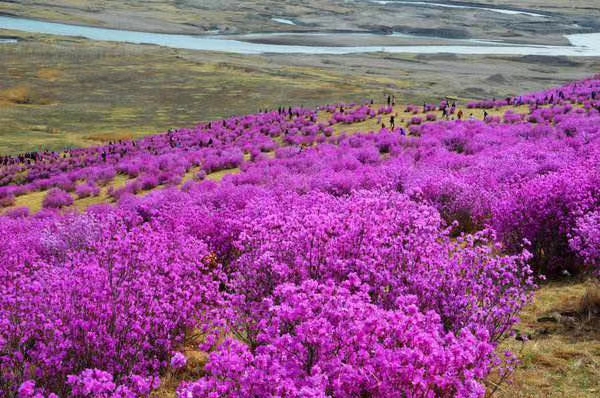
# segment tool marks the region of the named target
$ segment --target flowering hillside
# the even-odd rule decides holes
[[[132,141],[60,153],[32,153],[0,160],[0,236],[0,397],[147,397],[158,388],[166,375],[177,381],[177,394],[182,397],[483,397],[489,375],[508,375],[517,362],[513,353],[498,353],[497,346],[510,334],[541,277],[563,273],[597,275],[600,259],[600,76],[538,93],[456,107],[445,102],[398,108],[365,104],[338,104],[315,109],[289,108],[233,118]],[[207,359],[200,370],[187,361],[197,354]],[[39,208],[22,206],[37,200]]]

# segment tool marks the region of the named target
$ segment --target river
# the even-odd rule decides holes
[[[507,9],[462,5],[438,3],[433,2],[417,1],[384,0],[371,0],[372,3],[383,5],[394,4],[414,6],[421,6],[430,7],[460,9],[485,11],[498,13],[508,15],[523,15],[533,17],[546,18],[547,16],[542,14],[526,11]]]
[[[14,17],[0,16],[0,29],[5,29],[35,33],[86,38],[91,40],[140,44],[149,44],[181,49],[211,51],[241,54],[331,54],[335,55],[382,52],[391,53],[410,53],[425,54],[448,53],[467,55],[540,55],[551,56],[596,57],[600,56],[600,33],[567,35],[572,46],[521,45],[506,43],[494,43],[474,40],[466,46],[460,41],[450,45],[356,46],[318,46],[252,43],[244,41],[244,35],[232,36],[225,35],[213,36],[197,36],[153,33],[101,28],[46,22]],[[333,39],[336,35],[349,35],[345,33],[330,33]],[[311,34],[304,34],[309,38]]]

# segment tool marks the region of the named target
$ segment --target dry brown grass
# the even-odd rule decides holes
[[[495,396],[504,398],[525,397],[600,397],[600,316],[589,316],[590,312],[598,308],[600,294],[598,283],[589,282],[554,282],[541,287],[536,294],[535,302],[524,310],[521,316],[520,334],[529,335],[531,340],[524,344],[512,339],[505,342],[499,349],[520,352],[519,357],[522,363],[517,369],[510,384],[502,385]]]
[[[193,126],[201,121],[219,119],[285,105],[315,106],[323,102],[340,101],[353,101],[374,95],[387,80],[381,76],[370,76],[358,81],[349,78],[346,70],[274,64],[264,56],[243,57],[221,54],[210,54],[153,47],[93,42],[70,38],[49,38],[42,35],[30,35],[17,32],[6,32],[24,40],[15,46],[0,46],[0,148],[2,154],[46,149],[61,150],[67,147],[82,147],[155,134],[173,127]],[[397,85],[408,83],[397,80]]]
[[[202,344],[204,336],[201,331],[188,331],[184,344],[176,350],[185,354],[187,361],[185,369],[175,371],[171,370],[161,378],[161,387],[151,395],[155,398],[172,398],[176,397],[176,391],[183,381],[194,381],[204,376],[204,368],[208,360],[208,353],[200,351],[198,347]],[[216,262],[216,257],[213,258]]]
[[[28,207],[31,213],[35,213],[39,212],[42,208],[42,204],[45,197],[48,191],[37,191],[39,192],[34,192],[23,195],[16,198],[15,203],[13,207]],[[12,208],[8,208],[5,210],[9,210]]]
[[[75,200],[73,206],[76,209],[80,211],[85,211],[90,206],[103,203],[111,203],[115,201],[108,195],[109,186],[115,189],[124,187],[132,179],[125,175],[117,175],[112,181],[105,186],[101,188],[100,195],[98,196],[79,199],[74,193],[71,194]],[[42,208],[43,201],[48,191],[41,191],[31,192],[21,196],[16,197],[14,205],[0,210],[0,215],[18,207],[25,207],[29,208],[31,214],[38,213]]]
[[[62,78],[64,73],[60,70],[53,68],[43,68],[39,70],[37,75],[39,79],[45,80],[50,82],[54,82]]]
[[[21,105],[30,104],[33,102],[31,89],[27,86],[21,85],[22,86],[17,86],[0,91],[0,104],[16,104]]]
[[[589,321],[600,316],[600,284],[596,283],[589,287],[588,287],[581,301],[580,308],[580,313],[585,316]]]
[[[113,203],[114,201],[108,194],[108,188],[118,189],[123,187],[132,180],[129,176],[118,174],[112,181],[102,188],[99,196],[78,199],[73,193],[74,201],[73,207],[80,211],[85,211],[91,206],[103,203]],[[32,214],[38,213],[42,208],[42,203],[48,191],[38,191],[19,196],[16,199],[14,205],[0,210],[0,215],[13,209],[19,207],[27,207]],[[220,182],[227,176],[241,173],[241,168],[234,168],[214,172],[207,175],[205,180]],[[186,182],[194,180],[200,169],[199,167],[194,167],[184,175],[180,187]],[[137,194],[138,197],[143,197],[157,190],[164,189],[164,186],[160,185],[150,190],[142,191]],[[266,155],[273,158],[274,152],[270,152]]]
[[[242,171],[238,168],[233,168],[235,169],[230,169],[222,170],[211,173],[206,176],[206,180],[214,181],[215,182],[219,182],[223,180],[227,175],[233,175],[238,174]]]
[[[161,380],[161,385],[159,389],[151,395],[152,397],[159,398],[172,398],[176,397],[176,391],[178,386],[184,381],[196,381],[204,375],[204,367],[208,359],[208,354],[195,350],[191,346],[182,351],[187,359],[187,367],[181,371],[167,373]]]
[[[35,90],[30,84],[20,84],[0,91],[0,108],[6,108],[12,105],[15,106],[26,106],[27,109],[34,105],[41,106],[46,106],[52,104],[51,99]]]
[[[105,144],[109,142],[115,142],[120,140],[124,141],[128,141],[133,139],[138,138],[131,133],[123,132],[113,132],[115,133],[101,134],[93,134],[85,136],[84,139],[89,141],[94,142],[101,144]]]

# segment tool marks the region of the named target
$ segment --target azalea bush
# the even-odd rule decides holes
[[[59,188],[52,188],[46,195],[44,199],[42,204],[44,208],[56,209],[72,205],[74,201],[73,197],[69,193],[64,191]]]
[[[257,347],[253,348],[229,338],[212,354],[206,367],[207,377],[180,387],[179,396],[203,397],[298,396],[322,397],[327,396],[345,397],[358,396],[484,396],[485,388],[478,382],[489,372],[494,346],[487,342],[487,333],[483,331],[476,337],[466,330],[460,332],[458,336],[445,331],[439,318],[434,312],[421,313],[415,299],[409,296],[398,296],[393,310],[387,310],[370,303],[367,285],[362,287],[356,279],[340,285],[331,281],[323,284],[310,280],[297,284],[280,284],[265,302],[266,313],[256,322],[259,330]]]
[[[3,260],[0,311],[0,385],[4,394],[13,394],[21,383],[31,380],[45,391],[63,395],[70,391],[76,395],[81,381],[74,384],[74,377],[89,378],[88,369],[98,369],[115,387],[137,377],[158,377],[159,371],[168,364],[170,353],[208,314],[219,307],[219,267],[209,269],[203,261],[209,254],[204,243],[176,230],[165,230],[157,226],[124,221],[123,215],[110,213],[70,218],[56,222],[1,220],[2,233],[10,233],[12,238],[1,247]]]
[[[595,78],[540,92],[507,99],[468,104],[472,108],[505,110],[504,115],[483,120],[437,121],[436,113],[448,104],[408,106],[402,126],[345,134],[342,126],[391,115],[394,108],[355,104],[334,104],[319,109],[289,108],[220,120],[133,141],[121,141],[94,148],[75,149],[63,154],[44,152],[26,164],[10,157],[0,169],[0,254],[0,396],[149,397],[166,374],[188,379],[177,388],[181,397],[223,397],[270,396],[306,397],[483,396],[489,374],[508,375],[514,365],[514,355],[497,353],[498,344],[510,334],[540,275],[557,276],[562,272],[599,274],[600,104],[593,92],[600,93],[600,80]],[[112,201],[78,212],[72,208],[74,200],[99,195],[101,186]],[[41,212],[15,206],[23,195],[47,191]],[[209,355],[203,373],[187,374],[189,349]],[[215,183],[215,171],[225,176]]]

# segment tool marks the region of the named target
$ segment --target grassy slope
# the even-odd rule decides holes
[[[183,52],[155,47],[118,45],[39,37],[17,45],[0,45],[0,58],[3,66],[0,70],[0,154],[47,148],[57,150],[70,146],[89,146],[121,138],[137,137],[163,131],[171,127],[191,126],[201,121],[255,112],[260,108],[275,108],[280,105],[312,105],[335,100],[357,100],[375,92],[381,86],[405,87],[408,83],[383,76],[349,77],[346,71],[334,68],[320,69],[301,66],[282,66],[270,63],[265,57],[243,57],[195,52]]]
[[[500,397],[595,397],[600,391],[600,323],[597,318],[588,319],[580,312],[582,299],[586,292],[594,288],[590,282],[563,282],[546,283],[536,294],[535,303],[526,308],[521,315],[522,323],[519,327],[521,333],[531,336],[531,340],[524,345],[513,338],[507,339],[498,350],[510,350],[518,353],[522,363],[518,368],[511,383],[503,383],[495,394]],[[154,396],[161,398],[174,397],[176,388],[182,379],[191,380],[200,377],[202,367],[206,360],[206,354],[197,351],[194,344],[190,343],[186,347],[186,354],[189,359],[189,365],[185,373],[165,375],[163,386]],[[345,132],[349,134],[360,131],[377,131],[380,127],[376,119],[350,125],[341,125],[336,127],[337,133]],[[16,206],[28,206],[32,212],[39,211],[46,192],[36,192],[17,198]],[[107,192],[108,187],[104,187],[99,197],[75,200],[75,206],[80,211],[96,203],[110,202]],[[228,175],[240,173],[239,169],[224,170],[209,174],[205,179],[218,182]],[[118,188],[123,186],[129,181],[127,177],[119,175],[108,185]],[[199,170],[194,168],[184,176],[184,182],[192,179]],[[394,111],[403,116],[404,105],[397,105]],[[504,111],[490,111],[490,115],[500,115]],[[550,321],[543,321],[542,317],[556,318]],[[479,118],[481,111],[475,111],[474,116]],[[147,195],[147,191],[138,195]],[[527,111],[522,107],[521,112]]]
[[[74,207],[83,212],[90,206],[101,203],[112,203],[107,191],[109,187],[117,189],[126,185],[130,180],[127,176],[117,175],[114,180],[105,187],[103,187],[99,196],[79,199],[72,193],[75,200]],[[338,124],[333,127],[336,134],[351,134],[380,131],[382,126],[377,117],[366,121],[350,124]],[[0,210],[0,214],[18,207],[28,207],[31,213],[36,213],[42,209],[42,203],[48,191],[38,191],[17,197],[14,206]],[[409,127],[411,118],[420,117],[426,124],[426,113],[413,114],[404,112],[406,104],[396,104],[393,113],[397,115],[396,126]],[[242,172],[239,168],[234,168],[211,173],[206,176],[206,180],[220,182],[225,176]],[[467,119],[470,115],[479,120],[483,119],[483,110],[476,109],[470,110],[458,107],[464,111],[464,118]],[[183,177],[181,185],[188,181],[192,181],[200,169],[194,168]],[[319,123],[327,123],[332,116],[331,114],[324,112],[319,115]],[[505,109],[487,110],[489,116],[503,116]],[[526,114],[529,107],[523,106],[516,109],[511,107],[516,112]],[[389,128],[389,114],[380,121]],[[374,109],[378,109],[385,104],[373,104]],[[249,154],[245,154],[245,161],[251,161]],[[140,196],[146,195],[151,191],[145,191],[138,194]],[[437,111],[428,113],[434,113],[439,119],[441,113]],[[274,152],[269,152],[267,156],[274,157]],[[161,189],[164,187],[160,186],[154,189]]]
[[[349,102],[372,98],[381,102],[389,92],[398,98],[410,98],[414,103],[435,102],[447,95],[472,98],[512,95],[586,77],[600,70],[600,60],[591,59],[565,60],[555,64],[550,61],[500,57],[468,57],[373,54],[358,56],[244,56],[176,50],[154,47],[91,42],[84,40],[29,35],[3,31],[26,39],[18,45],[0,45],[0,154],[45,149],[61,150],[66,147],[90,146],[113,140],[157,133],[172,127],[192,126],[202,121],[255,112],[266,107],[273,109],[281,105],[298,105],[313,106],[336,102]]]
[[[536,293],[536,301],[522,312],[521,319],[520,332],[531,336],[531,340],[524,345],[513,339],[507,340],[500,349],[507,349],[520,353],[519,357],[522,362],[515,373],[513,383],[501,385],[497,395],[503,398],[530,397],[598,397],[600,393],[600,320],[598,310],[600,310],[600,287],[590,282],[562,281],[545,284]],[[588,312],[582,308],[582,301],[587,292],[594,292],[597,296],[595,303],[595,315],[588,319]]]

